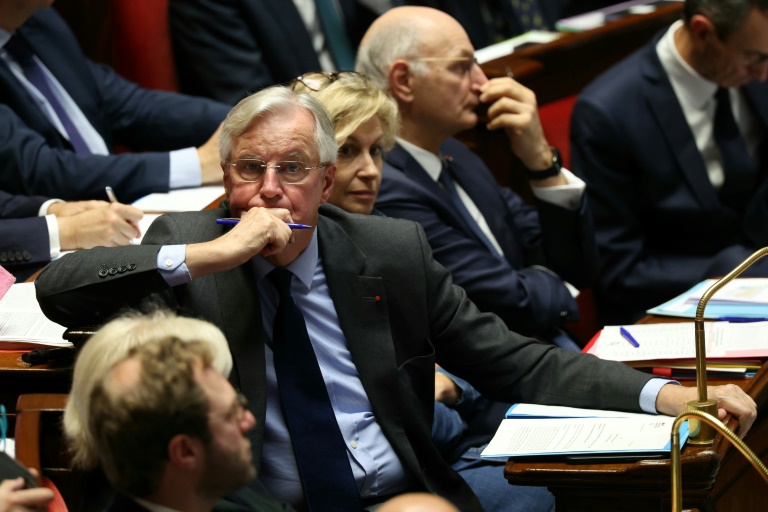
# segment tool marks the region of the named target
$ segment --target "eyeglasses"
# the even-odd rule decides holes
[[[291,89],[294,90],[297,83],[301,83],[309,89],[315,92],[318,92],[334,82],[345,77],[361,77],[365,78],[365,76],[355,71],[339,71],[335,72],[314,72],[306,73],[296,78],[292,84]]]
[[[464,73],[469,73],[475,66],[480,64],[475,56],[458,56],[456,57],[416,57],[407,60],[418,62],[460,62],[465,63],[460,70]]]
[[[233,162],[222,162],[222,164],[228,166],[239,181],[248,182],[261,182],[268,168],[273,167],[281,183],[286,184],[300,184],[307,178],[310,170],[317,169],[323,169],[328,163],[322,163],[316,166],[309,166],[302,162],[298,161],[280,161],[273,165],[270,165],[260,159],[239,159]]]
[[[233,404],[228,408],[222,411],[218,411],[209,413],[209,417],[213,417],[220,416],[224,417],[227,422],[233,419],[238,423],[242,422],[245,418],[248,408],[249,403],[246,397],[241,393],[237,393]]]

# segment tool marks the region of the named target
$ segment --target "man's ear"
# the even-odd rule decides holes
[[[223,172],[223,181],[225,189],[225,197],[228,199],[230,196],[232,185],[231,179],[231,175],[229,171],[229,165],[224,162],[219,162]]]
[[[396,60],[390,67],[388,77],[389,85],[392,95],[398,103],[409,103],[413,101],[413,93],[411,81],[413,76],[410,71],[410,67],[407,61],[403,60]]]
[[[201,440],[184,434],[178,434],[171,438],[168,447],[168,454],[169,464],[183,470],[194,470],[200,467],[200,465],[205,464],[205,448]]]
[[[690,34],[693,49],[699,53],[703,52],[710,43],[711,45],[711,39],[718,37],[714,23],[704,15],[697,14],[692,16],[688,23],[688,30]]]
[[[320,204],[324,204],[327,202],[331,192],[335,178],[336,164],[330,164],[325,167],[323,174],[323,188],[321,196],[321,200]]]

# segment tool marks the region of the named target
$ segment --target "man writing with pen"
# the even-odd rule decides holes
[[[189,310],[223,328],[235,361],[231,378],[250,402],[257,424],[251,435],[252,452],[261,483],[277,498],[300,510],[361,510],[408,491],[427,491],[446,497],[462,510],[481,510],[480,503],[462,479],[443,461],[430,438],[434,401],[434,363],[467,380],[490,399],[678,414],[697,393],[636,371],[625,365],[567,351],[512,333],[496,315],[480,313],[443,267],[435,262],[421,226],[409,221],[348,213],[326,204],[334,182],[336,147],[333,124],[315,98],[275,86],[244,99],[227,115],[219,143],[228,202],[218,210],[164,215],[155,221],[140,245],[75,252],[49,265],[36,281],[37,297],[46,316],[65,325],[99,324],[124,306],[141,306],[146,299],[161,300],[171,308]],[[741,433],[748,431],[756,415],[755,403],[737,386],[722,386],[710,389],[724,416],[727,410],[739,417]],[[100,277],[97,269],[110,262],[136,266],[131,272]],[[221,218],[240,218],[236,226],[216,224]],[[292,231],[287,222],[314,227]]]

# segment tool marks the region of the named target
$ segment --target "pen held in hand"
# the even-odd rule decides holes
[[[624,327],[620,327],[619,330],[622,337],[627,340],[630,344],[636,348],[639,348],[640,346],[638,342]]]
[[[241,220],[238,218],[220,218],[216,220],[216,224],[231,225],[236,225]],[[310,229],[314,227],[314,226],[307,225],[298,223],[286,223],[289,228],[294,229]]]
[[[117,203],[118,201],[115,194],[113,190],[110,186],[106,186],[105,188],[106,194],[108,198],[111,203]]]

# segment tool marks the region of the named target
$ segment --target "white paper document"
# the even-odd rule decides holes
[[[640,347],[634,347],[621,334],[618,326],[606,326],[601,332],[594,343],[587,347],[586,352],[602,359],[618,361],[639,361],[695,358],[695,324],[691,322],[644,324],[624,327],[638,343]],[[757,358],[768,357],[768,321],[746,323],[708,322],[704,324],[707,358]]]
[[[143,197],[131,204],[145,212],[168,212],[199,211],[204,209],[210,204],[226,193],[223,186],[206,186],[202,187],[173,190],[167,193],[154,193]]]
[[[768,278],[737,278],[726,284],[716,292],[709,300],[708,305],[713,304],[768,304]],[[686,302],[698,304],[704,292],[717,281],[712,279],[705,281],[703,286],[694,290],[687,296]]]
[[[564,406],[555,406],[526,403],[517,403],[512,405],[506,414],[506,418],[576,418],[599,417],[605,418],[610,417],[648,417],[648,414],[626,412],[568,407]]]
[[[135,238],[131,240],[131,244],[136,245],[140,244],[147,231],[151,225],[156,219],[162,215],[159,213],[155,214],[149,213],[145,213],[141,220],[139,222],[139,228],[141,233],[140,237]]]
[[[42,312],[36,299],[34,283],[20,283],[13,285],[6,295],[0,300],[0,348],[25,350],[27,345],[36,345],[62,347],[73,347],[71,343],[63,339],[63,334],[66,328],[49,320]]]
[[[538,31],[530,31],[523,34],[507,40],[476,50],[475,57],[481,65],[493,60],[504,57],[512,53],[516,48],[525,44],[534,43],[541,44],[550,42],[562,36],[558,32]]]
[[[480,457],[489,459],[515,457],[609,453],[658,453],[669,452],[671,447],[670,437],[672,424],[675,418],[664,416],[642,415],[638,417],[610,418],[586,418],[504,419],[494,437],[482,453]],[[681,429],[681,442],[687,438],[687,423]]]

